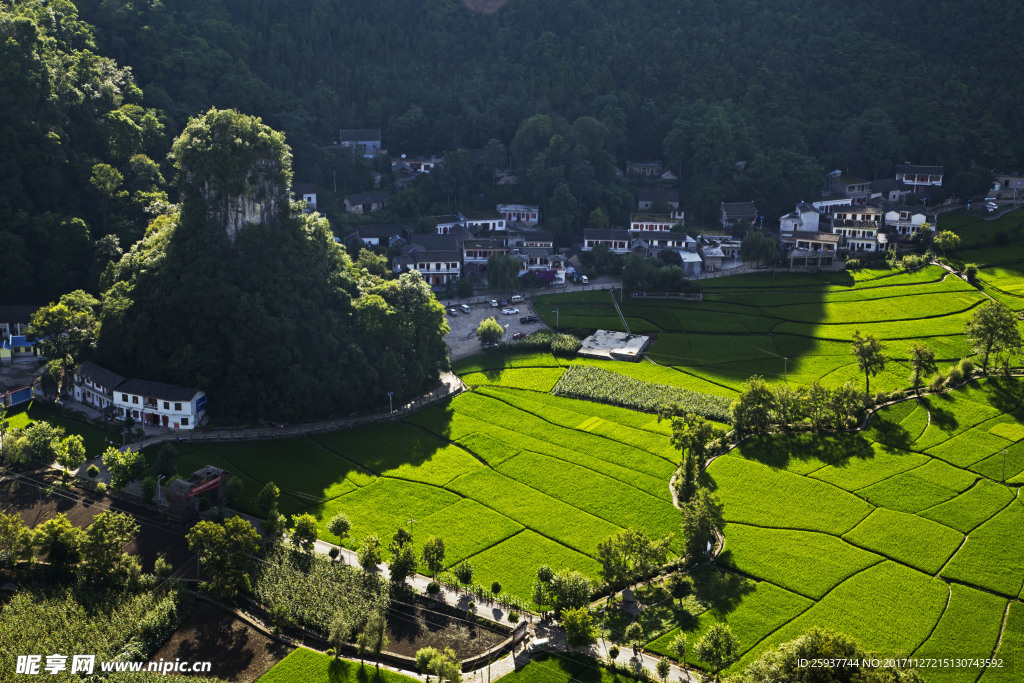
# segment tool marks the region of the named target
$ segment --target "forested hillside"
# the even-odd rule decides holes
[[[490,188],[487,173],[460,168],[458,164],[394,200],[394,211],[403,221],[456,208],[492,208],[495,200],[537,201],[564,245],[600,206],[616,224],[626,220],[633,200],[613,171],[627,160],[662,159],[679,176],[688,221],[711,222],[720,201],[754,199],[769,218],[820,189],[822,172],[837,168],[869,178],[891,176],[893,161],[945,165],[948,190],[972,167],[1018,170],[1024,166],[1024,80],[1016,77],[1024,48],[1018,34],[1024,8],[1012,0],[980,3],[865,0],[861,2],[627,0],[510,0],[490,13],[474,11],[456,0],[384,0],[372,3],[318,0],[166,0],[162,2],[131,0],[3,0],[0,7],[0,287],[8,299],[40,303],[78,286],[98,293],[101,270],[141,237],[149,220],[178,198],[166,184],[168,146],[190,116],[215,106],[251,113],[287,135],[298,179],[343,193],[369,190],[369,166],[325,149],[344,127],[380,127],[392,155],[486,148],[490,165],[510,165],[518,171],[520,186]],[[325,207],[337,206],[337,197],[323,196]]]
[[[384,0],[372,3],[319,0],[169,0],[160,4],[123,0],[81,0],[84,15],[96,25],[104,50],[134,68],[151,102],[176,118],[210,105],[237,107],[285,130],[295,148],[298,170],[318,159],[312,147],[335,141],[338,127],[381,127],[391,153],[430,153],[462,147],[481,148],[492,138],[509,144],[521,122],[538,111],[572,120],[590,114],[610,127],[609,150],[619,159],[664,158],[680,176],[691,201],[784,196],[784,205],[819,180],[816,171],[840,168],[870,178],[890,174],[893,161],[946,164],[949,179],[975,162],[987,167],[1018,167],[1024,160],[1024,125],[1015,105],[1024,99],[1024,81],[1014,77],[1024,51],[1018,32],[1024,9],[1012,0],[983,3],[866,0],[862,2],[779,0],[650,0],[640,3],[623,0],[512,0],[493,13],[473,12],[456,0]],[[735,161],[748,161],[747,172],[737,176]]]

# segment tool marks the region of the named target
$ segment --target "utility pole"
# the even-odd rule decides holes
[[[389,400],[389,417],[393,420],[393,391],[387,392]]]
[[[556,313],[556,330],[559,329],[559,307],[555,307],[557,308],[552,311]]]

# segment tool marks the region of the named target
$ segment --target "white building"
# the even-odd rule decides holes
[[[938,187],[942,185],[943,175],[943,166],[935,166],[915,165],[905,162],[904,164],[895,166],[895,176],[897,181],[902,182],[909,192],[917,194],[924,192],[930,187]]]
[[[669,231],[676,225],[682,225],[684,222],[684,211],[675,209],[667,214],[635,213],[631,215],[630,232],[636,233],[641,232],[665,232]]]
[[[813,205],[801,201],[796,206],[794,211],[780,218],[780,232],[791,232],[798,231],[817,232],[819,229],[819,224],[821,216],[820,210]]]
[[[465,225],[467,229],[492,232],[504,232],[507,228],[507,220],[504,214],[494,211],[482,211],[480,212],[465,212],[463,215],[465,219]]]
[[[540,221],[540,210],[539,205],[499,204],[496,208],[498,213],[503,214],[508,224],[517,223],[521,223],[527,225],[537,225]]]
[[[924,213],[904,209],[902,210],[893,210],[887,211],[884,215],[884,223],[886,227],[893,229],[899,238],[908,239],[915,235],[926,221],[926,217]]]
[[[625,254],[631,253],[631,237],[629,231],[625,230],[587,229],[584,232],[584,244],[582,248],[583,251],[591,251],[595,247],[602,244],[606,245],[612,253]]]
[[[136,421],[148,425],[177,429],[193,429],[202,419],[205,414],[206,393],[195,389],[137,379],[128,379],[113,389],[113,401],[117,418],[124,419],[129,415]]]
[[[841,247],[850,252],[873,252],[881,250],[884,239],[880,240],[878,232],[882,224],[882,212],[878,208],[866,206],[853,206],[834,210],[831,233],[841,236]]]
[[[72,379],[72,392],[75,400],[100,410],[114,412],[114,389],[125,382],[127,378],[89,362],[83,362],[74,372]]]

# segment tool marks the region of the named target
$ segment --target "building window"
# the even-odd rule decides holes
[[[188,426],[189,422],[189,418],[185,417],[180,418],[180,424],[183,426]]]
[[[139,402],[139,397],[137,396],[132,396],[132,403],[134,404],[138,404]]]
[[[122,394],[122,400],[123,402],[127,402],[128,401],[128,397],[127,394]]]
[[[182,409],[182,405],[180,402],[176,402],[174,405],[175,407],[175,411],[181,411]]]
[[[164,410],[168,410],[170,409],[168,401],[164,401],[163,404],[164,404],[163,406]]]

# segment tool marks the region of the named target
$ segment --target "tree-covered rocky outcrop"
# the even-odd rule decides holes
[[[153,220],[142,239],[107,271],[97,361],[125,374],[201,388],[208,393],[211,413],[227,418],[288,420],[386,406],[388,390],[400,400],[430,387],[445,359],[443,309],[417,272],[386,280],[381,263],[366,255],[355,263],[334,239],[326,220],[316,214],[301,214],[289,205],[286,188],[291,179],[291,155],[282,135],[253,118],[228,110],[212,110],[191,120],[171,148],[181,206]]]

